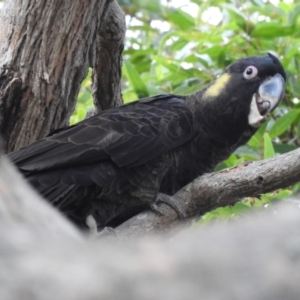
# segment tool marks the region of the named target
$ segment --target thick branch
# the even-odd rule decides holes
[[[201,215],[211,210],[222,206],[231,205],[239,201],[244,197],[250,197],[265,193],[297,183],[300,179],[300,149],[268,159],[251,163],[216,173],[207,174],[200,177],[176,193],[174,197],[183,208],[189,218]],[[117,228],[117,233],[121,236],[142,235],[147,233],[166,230],[178,222],[178,216],[173,209],[166,205],[160,204],[161,209],[164,211],[164,215],[160,216],[150,211],[144,212],[132,218]]]
[[[113,0],[109,4],[104,20],[101,24],[101,28],[97,33],[95,63],[93,63],[93,72],[92,76],[93,82],[92,88],[95,107],[97,112],[122,104],[121,83],[122,52],[124,47],[124,42],[126,27],[124,14],[118,4]]]

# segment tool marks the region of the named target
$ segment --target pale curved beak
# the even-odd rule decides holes
[[[265,121],[267,117],[278,105],[282,100],[284,96],[285,90],[285,82],[283,78],[279,73],[274,76],[269,78],[262,83],[259,87],[258,91],[253,95],[250,108],[250,112],[248,116],[248,122],[250,126],[254,127],[258,127]]]

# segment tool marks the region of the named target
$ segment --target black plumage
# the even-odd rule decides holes
[[[160,95],[143,99],[133,103],[104,111],[73,126],[57,130],[47,137],[8,155],[36,190],[80,226],[85,226],[87,217],[92,214],[99,228],[106,226],[114,226],[155,203],[158,193],[173,194],[201,174],[212,171],[216,164],[228,157],[237,147],[248,141],[260,124],[283,98],[285,73],[278,59],[270,55],[260,57],[250,57],[239,60],[226,68],[223,74],[214,82],[199,92],[186,96]]]

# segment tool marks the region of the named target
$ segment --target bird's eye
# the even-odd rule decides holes
[[[248,66],[245,70],[243,74],[244,78],[247,79],[252,79],[252,78],[256,77],[256,76],[258,72],[257,68],[253,66]]]

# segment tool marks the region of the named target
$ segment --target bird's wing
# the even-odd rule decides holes
[[[73,126],[60,131],[8,155],[17,166],[25,171],[35,171],[95,162],[110,159],[120,167],[130,167],[142,164],[161,154],[177,147],[189,141],[193,136],[193,114],[183,98],[172,95],[158,95],[160,96],[146,98],[134,103],[110,109],[102,112]]]

